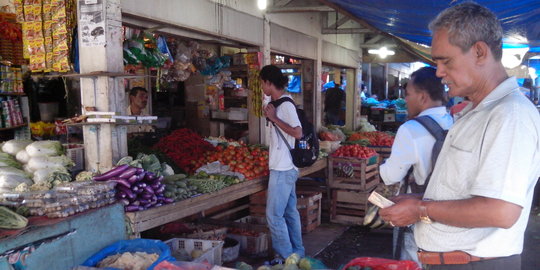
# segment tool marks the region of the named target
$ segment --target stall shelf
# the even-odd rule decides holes
[[[89,257],[103,248],[119,240],[126,239],[126,230],[123,217],[123,207],[119,203],[91,210],[65,218],[50,219],[45,217],[30,217],[28,226],[21,230],[0,230],[0,270],[14,269],[8,263],[8,259],[15,259],[19,255],[23,259],[27,269],[37,270],[62,269],[70,269],[74,266],[82,263]]]
[[[162,225],[200,212],[222,204],[242,198],[266,189],[268,180],[267,176],[251,180],[238,184],[233,185],[216,192],[204,194],[196,197],[180,201],[170,204],[137,212],[125,213],[130,227],[132,236],[138,237],[142,231],[154,228]],[[327,157],[319,160],[310,167],[300,169],[299,177],[305,176],[317,171],[326,169],[327,165]]]

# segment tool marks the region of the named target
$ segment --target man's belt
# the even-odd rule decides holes
[[[432,265],[455,264],[467,264],[473,262],[487,260],[497,258],[495,257],[478,257],[474,256],[462,251],[442,252],[436,252],[418,251],[418,257],[421,263],[427,265]]]

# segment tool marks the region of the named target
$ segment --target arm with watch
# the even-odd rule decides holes
[[[395,201],[395,205],[379,210],[380,216],[386,221],[390,221],[396,226],[407,226],[420,221],[426,223],[437,222],[457,227],[475,228],[476,227],[487,227],[510,228],[518,219],[521,213],[522,207],[506,201],[479,196],[475,196],[471,198],[460,200],[438,201],[421,200],[414,198],[401,198]]]

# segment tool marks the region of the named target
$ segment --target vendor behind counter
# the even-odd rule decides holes
[[[145,116],[149,115],[147,106],[148,100],[148,92],[145,88],[141,87],[133,87],[129,92],[129,105],[127,108],[127,115],[134,115]],[[152,132],[154,132],[154,128],[150,125],[132,125],[128,126],[127,132],[129,133]]]

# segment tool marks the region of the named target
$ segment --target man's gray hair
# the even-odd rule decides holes
[[[460,47],[464,53],[468,51],[476,42],[481,41],[485,42],[489,47],[496,60],[500,61],[502,57],[502,40],[503,32],[501,24],[494,13],[488,9],[473,2],[467,2],[448,8],[443,11],[428,25],[432,33],[444,29],[448,30],[449,40],[450,44]]]

